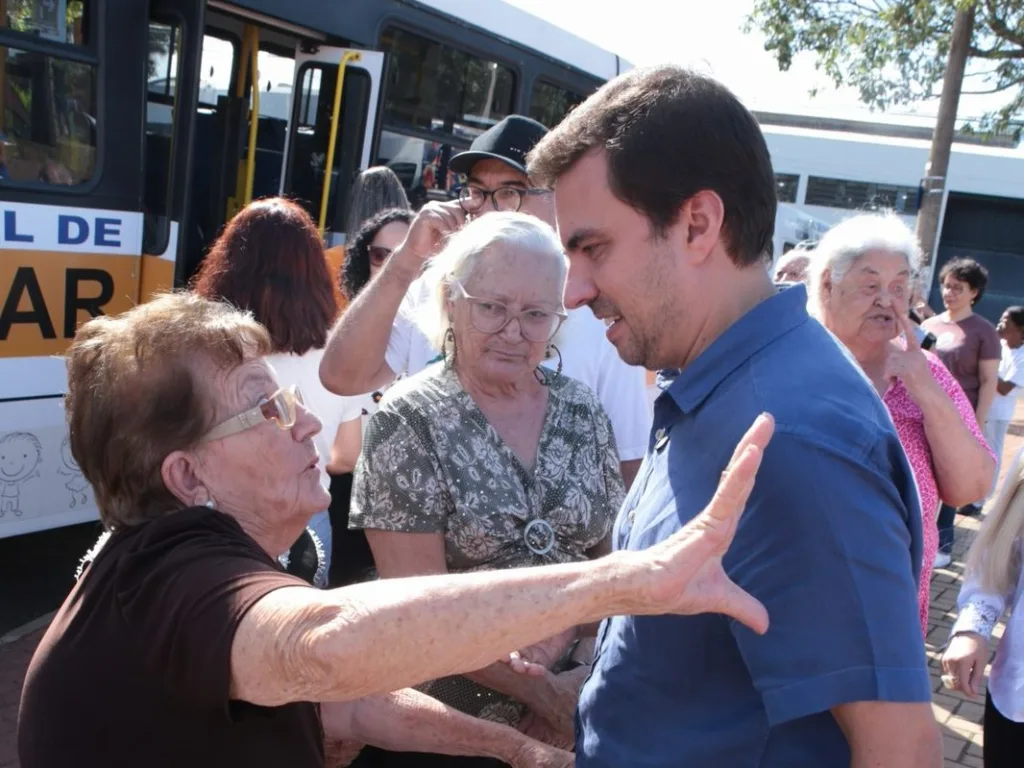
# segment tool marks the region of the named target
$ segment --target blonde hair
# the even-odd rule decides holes
[[[1024,452],[1015,458],[1013,465],[1008,472],[994,504],[988,513],[980,532],[969,550],[966,569],[968,574],[976,578],[983,590],[1004,595],[1010,593],[1015,586],[1022,567],[1020,541],[1024,533]]]
[[[471,277],[483,256],[496,246],[503,246],[519,252],[527,252],[548,256],[558,263],[560,270],[559,283],[563,288],[568,270],[568,261],[557,235],[551,226],[534,216],[516,212],[494,212],[476,219],[450,237],[442,251],[432,259],[422,278],[429,287],[431,299],[425,303],[416,323],[435,349],[442,350],[445,336],[450,324],[447,307],[451,284],[455,279],[464,285]],[[562,291],[559,291],[559,306],[562,307]]]
[[[825,305],[824,284],[826,274],[830,275],[832,284],[838,284],[862,256],[873,250],[883,250],[903,255],[912,271],[917,262],[920,251],[914,234],[897,214],[890,212],[856,215],[841,222],[828,231],[815,249],[806,254],[811,258],[806,272],[808,288],[808,312],[821,321],[824,317]]]

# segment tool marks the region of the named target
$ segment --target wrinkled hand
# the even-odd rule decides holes
[[[577,628],[573,627],[566,631],[516,652],[511,653],[507,659],[503,659],[514,671],[531,676],[543,676],[563,657],[577,637],[578,632]]]
[[[948,688],[960,691],[971,697],[977,696],[984,677],[984,672],[988,657],[987,641],[980,635],[972,631],[954,636],[942,658],[943,676],[943,684]]]
[[[513,768],[572,768],[575,764],[575,756],[570,752],[538,741],[526,740],[509,762]]]
[[[901,380],[912,396],[922,388],[934,384],[927,358],[922,350],[915,334],[915,328],[913,322],[907,316],[897,313],[897,322],[904,334],[906,342],[906,349],[901,349],[893,345],[886,363],[886,377],[891,380]]]
[[[447,202],[429,202],[422,207],[411,224],[405,239],[396,251],[396,255],[410,254],[422,262],[432,257],[442,248],[447,237],[462,228],[466,222],[466,215],[456,200]]]
[[[558,749],[571,750],[574,745],[574,732],[557,728],[538,713],[530,709],[519,722],[518,729],[525,735],[537,741]]]
[[[729,579],[722,566],[722,558],[733,540],[741,514],[753,488],[757,471],[774,430],[774,421],[769,414],[761,414],[739,442],[730,462],[723,473],[714,497],[701,513],[672,537],[644,551],[629,554],[639,559],[646,568],[636,603],[630,612],[639,615],[720,613],[733,618],[762,635],[768,628],[768,615],[764,606]]]

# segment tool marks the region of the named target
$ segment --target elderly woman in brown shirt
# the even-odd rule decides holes
[[[565,316],[562,298],[568,265],[554,230],[538,219],[515,213],[497,213],[476,220],[454,235],[428,269],[437,300],[421,324],[444,351],[443,359],[391,389],[369,424],[356,474],[350,525],[365,529],[382,578],[506,568],[577,561],[606,554],[613,517],[625,494],[611,425],[593,393],[583,385],[540,365],[547,356],[559,354],[553,341]],[[516,677],[500,664],[460,678],[448,678],[427,684],[426,691],[469,714],[524,727],[527,719],[554,739],[559,732],[569,737],[576,694],[586,669],[538,678]],[[579,639],[571,634],[562,637],[565,645]]]

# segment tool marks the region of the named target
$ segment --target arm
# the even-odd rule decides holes
[[[895,435],[879,431],[862,436],[864,448],[840,450],[795,434],[778,434],[766,454],[758,489],[725,562],[730,575],[764,602],[772,617],[772,631],[760,639],[732,623],[732,632],[772,726],[828,711],[843,719],[856,766],[876,765],[867,759],[885,759],[877,765],[904,768],[932,763],[892,760],[887,750],[900,759],[911,745],[927,756],[939,737],[930,708],[931,690],[918,615],[913,553],[919,553],[920,519],[914,476]],[[877,732],[861,724],[886,720],[907,725],[904,730]]]
[[[1006,610],[1009,595],[983,588],[976,573],[969,572],[958,597],[958,615],[952,629],[948,646],[942,657],[942,666],[945,673],[943,683],[972,697],[980,693],[986,665],[989,659],[988,644],[994,629]],[[1016,556],[1019,564],[1024,544],[1018,541]],[[1015,583],[1019,576],[1019,572],[1012,575],[1011,580]]]
[[[999,359],[980,360],[978,372],[980,385],[976,412],[978,424],[984,424],[996,392],[998,378],[997,374]]]
[[[353,472],[362,447],[362,416],[340,423],[333,444],[330,458],[327,468],[329,473],[335,475]]]
[[[985,496],[990,487],[996,465],[993,457],[985,442],[968,400],[955,380],[938,361],[931,361],[929,381],[924,381],[917,391],[911,390],[912,396],[922,410],[926,435],[931,449],[935,476],[940,496],[946,503],[955,506],[972,503]]]
[[[511,727],[465,715],[412,688],[368,697],[347,703],[330,702],[322,704],[321,708],[326,744],[329,752],[341,740],[376,746],[390,751],[489,757],[495,758],[516,768],[567,768],[572,765],[573,755],[535,741]]]
[[[943,745],[931,706],[927,703],[857,702],[836,707],[831,710],[851,749],[851,768],[940,768],[943,764]]]
[[[631,488],[633,483],[642,464],[642,459],[638,458],[620,462],[620,471],[626,492]]]
[[[381,579],[447,573],[445,558],[443,533],[408,533],[368,529],[366,533]],[[568,727],[571,733],[571,720],[575,705],[574,699],[566,712],[564,692],[555,675],[531,676],[519,674],[504,663],[496,662],[481,669],[469,672],[466,676],[477,683],[512,697],[536,711],[547,720],[557,721],[564,728],[567,714],[570,723]]]
[[[922,410],[926,436],[931,452],[936,481],[941,499],[953,506],[973,503],[987,494],[995,469],[995,460],[984,439],[970,404],[958,383],[938,359],[923,352],[913,334],[909,319],[901,318],[906,344],[906,349],[894,348],[888,360],[887,372],[901,380],[911,397]]]
[[[459,229],[465,221],[465,215],[457,202],[429,203],[423,207],[410,227],[407,237],[386,263],[376,278],[369,283],[346,310],[330,333],[320,368],[321,379],[327,389],[339,395],[356,395],[376,389],[392,380],[397,372],[390,369],[385,358],[391,332],[403,299],[425,263],[439,248],[447,235]]]
[[[999,395],[1007,395],[1015,389],[1017,385],[1012,381],[1008,381],[998,378],[996,390]]]
[[[230,694],[233,698],[270,706],[292,701],[350,700],[480,668],[514,648],[523,647],[575,625],[596,621],[613,614],[692,614],[711,610],[728,615],[764,633],[769,619],[763,607],[726,577],[721,561],[734,535],[739,515],[751,492],[764,447],[772,437],[773,421],[762,416],[740,442],[707,509],[673,537],[642,552],[617,552],[599,560],[573,564],[409,579],[387,579],[329,591],[303,587],[279,588],[262,597],[243,615],[233,636],[230,652]]]

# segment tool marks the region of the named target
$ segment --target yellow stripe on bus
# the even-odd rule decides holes
[[[133,257],[32,250],[0,250],[0,357],[25,357],[63,354],[79,325],[97,314],[113,315],[129,309],[137,303],[141,294],[144,301],[156,291],[170,288],[173,280],[173,263],[154,257]]]

